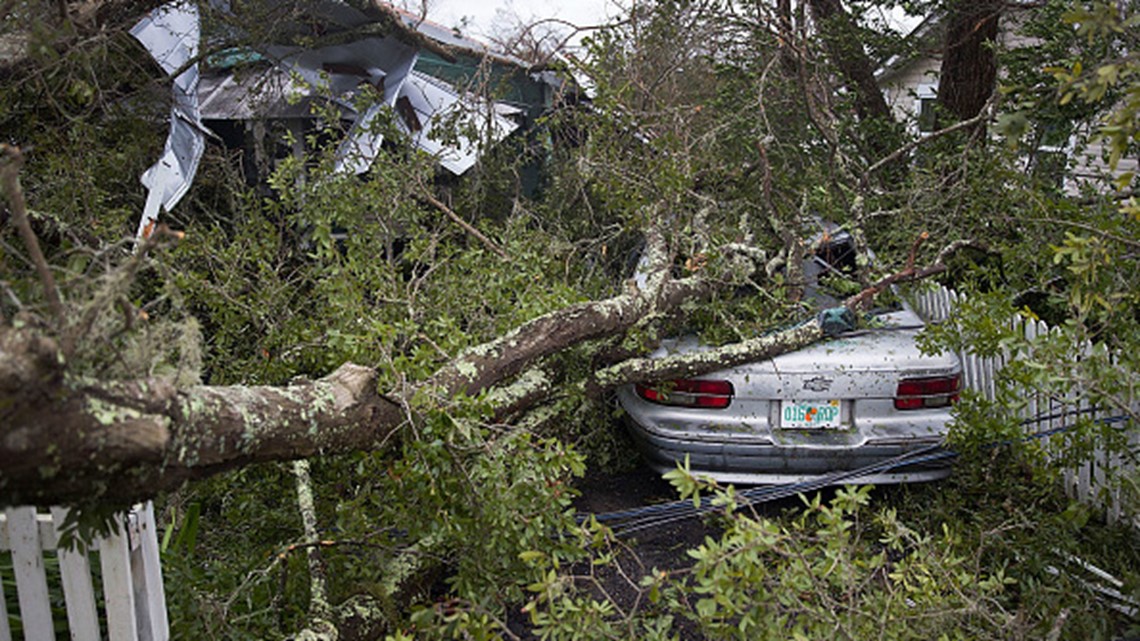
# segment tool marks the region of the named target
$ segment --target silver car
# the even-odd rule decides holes
[[[937,445],[943,438],[961,387],[961,364],[954,354],[923,355],[914,340],[924,323],[904,302],[878,314],[874,328],[852,332],[772,359],[730,368],[693,379],[623,386],[617,393],[640,449],[653,467],[664,473],[688,457],[691,471],[723,483],[764,484],[810,481],[835,472],[852,471]],[[844,482],[891,483],[934,480],[950,473],[946,458],[862,475]],[[667,342],[655,355],[706,349],[691,337]],[[810,277],[834,267],[819,254],[805,265]]]

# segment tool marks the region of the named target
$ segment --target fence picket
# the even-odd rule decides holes
[[[1106,500],[1108,498],[1107,491],[1107,470],[1108,462],[1107,453],[1103,447],[1098,446],[1094,454],[1093,459],[1094,463],[1092,471],[1093,498],[1097,503],[1108,507]],[[1097,419],[1102,418],[1103,414],[1097,412]]]
[[[978,357],[970,352],[967,356],[966,368],[968,373],[967,376],[967,385],[972,389],[976,391],[981,391],[982,387],[979,383],[979,374]]]
[[[1097,459],[1099,446],[1084,464],[1084,472],[1088,479],[1088,493],[1085,498],[1086,502],[1095,502],[1096,485],[1095,480],[1095,472],[1098,465]],[[1088,395],[1082,392],[1076,392],[1081,400],[1082,417],[1087,416],[1095,421],[1099,416],[1094,407],[1086,400]],[[1091,342],[1087,340],[1080,345],[1078,359],[1085,360],[1090,359],[1094,348]]]
[[[100,641],[100,630],[94,589],[91,577],[90,566],[87,554],[80,550],[57,548],[62,585],[66,606],[71,641]],[[66,508],[54,507],[50,509],[57,536],[60,531],[68,512]]]
[[[102,543],[100,550],[100,559],[103,575],[103,583],[109,641],[139,641],[136,625],[136,603],[131,579],[129,538],[123,523],[118,521],[114,530]]]
[[[21,619],[26,641],[44,641],[55,640],[45,569],[42,556],[39,527],[34,507],[14,507],[6,510],[8,530]]]
[[[1033,391],[1022,388],[1019,391],[1027,397],[1027,401],[1024,418],[1034,418],[1038,416],[1038,399],[1039,395]],[[1023,323],[1021,328],[1025,336],[1029,341],[1033,341],[1037,336],[1037,323],[1032,319],[1028,319],[1028,321]],[[1037,432],[1041,431],[1041,425],[1036,423],[1033,427]],[[1042,445],[1047,448],[1049,439],[1046,437]],[[1032,357],[1032,350],[1026,354],[1027,359]]]
[[[1083,502],[1088,502],[1091,497],[1091,461],[1085,461],[1079,468],[1077,472],[1078,498]],[[1087,408],[1087,404],[1081,399],[1077,404],[1078,417],[1083,417]]]
[[[956,291],[948,290],[948,294],[944,299],[944,305],[942,311],[944,320],[949,318],[955,307],[957,307],[961,300],[961,296]]]
[[[7,611],[6,598],[3,587],[3,577],[0,577],[0,641],[12,641],[11,632],[8,621],[8,615]],[[0,530],[6,530],[7,522],[0,523]]]
[[[139,555],[133,567],[135,585],[141,591],[142,609],[147,617],[140,617],[141,637],[146,641],[169,641],[169,628],[164,596],[164,586],[162,577],[157,534],[157,527],[152,503],[148,502],[141,511],[137,511],[139,544],[135,554]]]

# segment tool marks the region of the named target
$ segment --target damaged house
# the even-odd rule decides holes
[[[284,154],[305,154],[306,134],[316,124],[316,112],[339,114],[348,132],[337,144],[336,170],[360,175],[368,171],[386,141],[375,125],[384,113],[394,113],[393,121],[415,147],[433,156],[443,170],[458,177],[476,165],[485,142],[495,143],[532,129],[539,117],[576,88],[560,74],[530,71],[523,61],[491,52],[484,44],[377,1],[363,10],[334,0],[315,0],[285,26],[276,42],[255,48],[237,48],[202,54],[210,41],[197,5],[180,1],[157,8],[135,26],[131,34],[143,44],[167,74],[173,76],[173,101],[170,130],[162,158],[141,177],[149,193],[137,236],[147,236],[163,210],[169,211],[189,189],[208,138],[243,150],[243,169],[249,181],[260,184]],[[479,134],[443,140],[432,133],[439,123],[458,119]],[[287,131],[294,148],[280,149]],[[212,9],[227,11],[219,2]]]

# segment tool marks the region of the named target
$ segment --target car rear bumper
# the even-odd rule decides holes
[[[627,421],[636,443],[651,467],[660,472],[672,470],[688,457],[690,470],[697,476],[708,477],[720,483],[753,485],[792,483],[818,480],[839,472],[855,471],[921,450],[929,450],[915,457],[915,462],[842,480],[836,483],[866,483],[883,484],[930,481],[944,478],[950,474],[951,460],[940,447],[941,436],[869,440],[852,447],[815,447],[808,445],[785,445],[774,442],[740,441],[728,437],[721,439],[692,439],[684,436],[649,430],[633,421]]]

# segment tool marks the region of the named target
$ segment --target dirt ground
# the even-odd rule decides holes
[[[630,612],[646,606],[646,594],[637,584],[640,578],[656,571],[677,571],[692,565],[686,552],[701,543],[706,536],[716,534],[715,528],[697,517],[638,532],[635,537],[621,537],[615,546],[616,555],[613,563],[597,566],[585,563],[571,570],[572,574],[581,578],[579,585],[592,591],[597,599],[610,601],[621,612]],[[670,484],[646,466],[639,464],[632,470],[616,473],[591,472],[576,484],[581,494],[574,504],[579,513],[601,515],[677,500],[677,494]],[[517,637],[528,641],[538,638],[532,632],[524,614],[511,611],[507,625]],[[675,632],[685,641],[700,639],[700,634],[686,620],[676,622]]]

